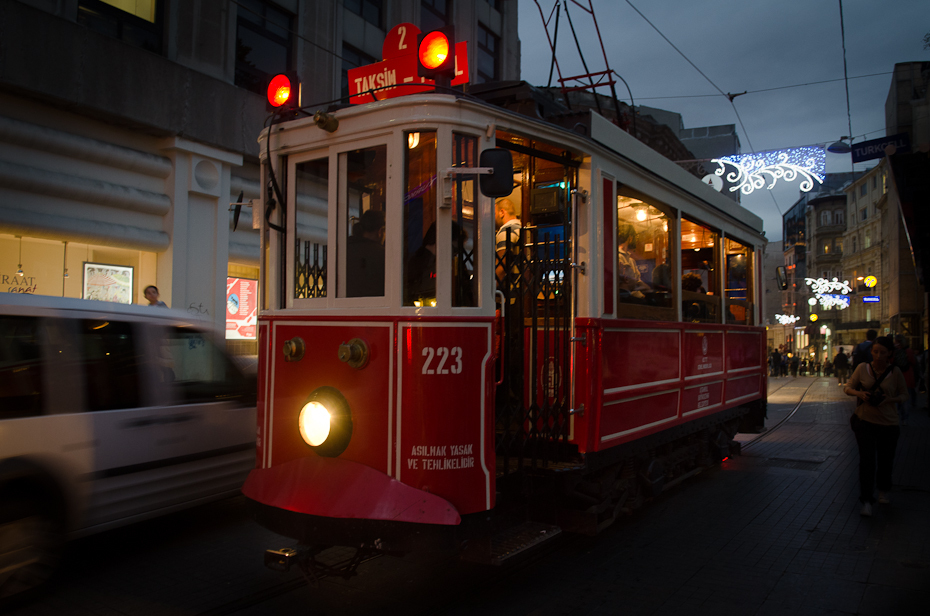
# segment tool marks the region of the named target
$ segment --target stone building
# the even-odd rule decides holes
[[[520,44],[517,35],[517,2],[440,0],[183,0],[4,0],[0,5],[2,32],[0,71],[0,290],[77,297],[91,296],[143,304],[144,287],[155,283],[168,305],[209,317],[219,329],[226,327],[227,277],[258,279],[259,241],[246,206],[237,231],[231,231],[230,204],[242,191],[245,201],[259,197],[258,137],[267,118],[264,91],[269,76],[287,70],[297,71],[303,84],[302,103],[313,109],[339,103],[347,88],[347,69],[380,60],[382,44],[392,26],[405,22],[430,28],[454,23],[458,40],[467,40],[471,83],[519,78]],[[254,342],[247,339],[230,343],[233,352],[254,353]]]

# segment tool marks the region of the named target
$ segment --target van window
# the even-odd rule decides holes
[[[8,419],[40,415],[43,410],[42,387],[43,365],[38,323],[38,319],[34,317],[0,316],[0,419]]]
[[[184,404],[232,399],[241,400],[246,397],[247,380],[222,351],[200,332],[182,328],[173,328],[168,331],[158,355],[158,366],[161,382],[173,388],[173,404]]]
[[[132,334],[132,327],[130,323],[103,319],[91,319],[81,321],[81,342],[83,353],[88,411],[99,411],[140,407],[139,376],[141,357]]]

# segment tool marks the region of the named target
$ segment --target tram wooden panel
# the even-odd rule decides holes
[[[765,364],[760,350],[765,348],[763,334],[758,331],[728,331],[726,336],[727,356],[727,371],[755,368],[760,368]]]
[[[397,434],[398,461],[394,477],[403,483],[449,500],[460,514],[486,510],[494,506],[494,464],[493,439],[493,408],[489,408],[487,383],[492,378],[491,323],[442,323],[416,322],[398,324],[398,379],[400,390],[397,412]]]
[[[392,323],[376,324],[344,323],[335,321],[310,323],[279,321],[274,324],[270,352],[272,360],[273,397],[271,401],[273,420],[270,424],[270,451],[266,453],[268,464],[277,465],[300,457],[317,455],[303,442],[298,430],[299,413],[309,394],[319,387],[328,386],[338,389],[348,402],[353,421],[352,437],[348,447],[340,457],[361,463],[386,473],[388,461],[388,440],[391,361],[393,346]],[[368,363],[361,371],[337,360],[338,345],[357,337],[369,344],[370,355]],[[299,361],[286,362],[281,349],[284,342],[295,337],[302,337],[306,346],[305,356]]]
[[[656,385],[676,381],[680,378],[680,332],[676,329],[643,328],[638,323],[636,328],[605,328],[602,342],[603,368],[602,385],[605,392],[620,389],[625,390],[638,386]]]
[[[623,442],[631,438],[662,429],[676,420],[678,414],[679,398],[678,388],[673,390],[632,397],[604,404],[601,422],[601,440],[602,448]]]
[[[685,331],[683,335],[683,369],[686,380],[709,375],[720,374],[724,371],[724,333],[720,331]]]

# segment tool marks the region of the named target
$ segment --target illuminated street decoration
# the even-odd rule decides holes
[[[848,295],[828,294],[818,294],[817,299],[823,309],[828,309],[832,308],[845,309],[849,307],[850,303],[850,299]]]
[[[849,284],[848,280],[840,282],[835,276],[832,280],[824,278],[805,278],[806,283],[815,294],[825,294],[833,292],[838,292],[843,294],[847,294],[851,293],[852,289]]]
[[[825,178],[825,152],[823,148],[809,146],[796,148],[722,157],[711,161],[718,164],[719,168],[714,171],[715,176],[725,176],[727,182],[734,185],[729,188],[730,192],[740,191],[746,195],[763,188],[771,189],[780,178],[790,183],[799,177],[803,178],[799,187],[802,192],[808,192],[813,189],[815,181],[822,184]],[[716,187],[716,182],[707,182]],[[727,167],[733,168],[728,172]]]
[[[776,314],[775,317],[779,324],[784,325],[790,325],[800,320],[800,317],[791,315]]]

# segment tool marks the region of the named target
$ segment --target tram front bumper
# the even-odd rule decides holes
[[[354,461],[316,456],[309,456],[264,469],[253,469],[241,490],[245,496],[261,504],[297,513],[328,518],[372,520],[453,526],[461,524],[461,518],[455,507],[448,501],[440,497],[404,484],[375,469]]]

